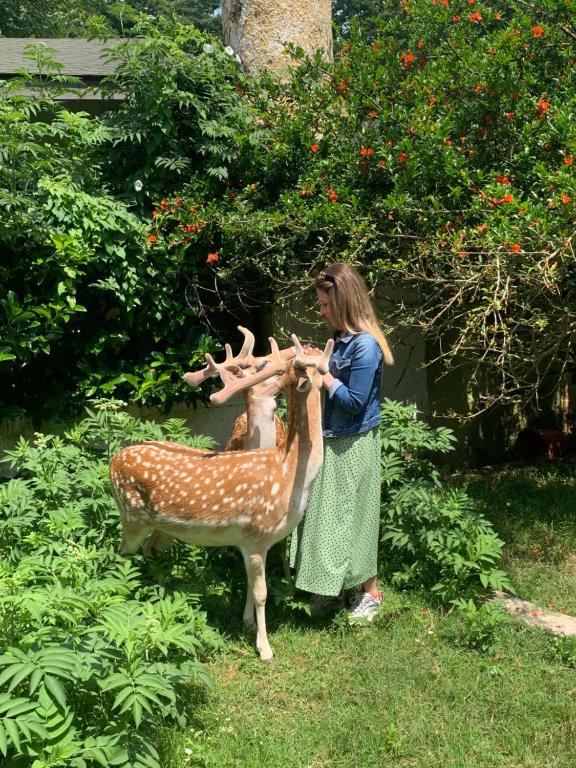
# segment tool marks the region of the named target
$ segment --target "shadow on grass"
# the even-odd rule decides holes
[[[552,462],[548,461],[522,466],[513,466],[474,475],[469,478],[468,492],[478,503],[480,511],[492,522],[497,532],[506,543],[506,555],[551,564],[563,562],[573,554],[576,548],[576,462],[572,459]]]

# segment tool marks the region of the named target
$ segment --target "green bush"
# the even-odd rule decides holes
[[[75,427],[61,436],[36,435],[33,444],[23,440],[7,455],[18,476],[0,486],[0,700],[0,753],[11,766],[62,766],[80,768],[97,765],[161,766],[157,735],[168,726],[184,726],[187,716],[187,690],[191,683],[204,685],[210,681],[202,663],[222,643],[198,607],[198,596],[191,591],[170,593],[149,578],[140,558],[125,559],[116,554],[119,541],[119,517],[110,493],[107,471],[109,456],[126,441],[146,439],[175,439],[200,447],[209,447],[209,438],[190,438],[182,422],[173,419],[162,426],[135,420],[117,409],[117,403],[100,403]]]
[[[418,419],[416,407],[386,400],[382,408],[382,475],[383,487],[381,569],[394,586],[429,589],[444,602],[464,596],[480,595],[489,588],[513,590],[505,572],[497,567],[502,555],[503,541],[496,535],[491,524],[476,510],[473,502],[463,488],[451,488],[441,481],[439,472],[432,459],[433,454],[444,454],[453,449],[454,434],[445,427],[433,428]]]

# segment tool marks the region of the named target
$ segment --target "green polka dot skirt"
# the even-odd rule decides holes
[[[324,439],[325,452],[323,469],[314,482],[304,518],[292,535],[290,550],[290,564],[296,571],[296,587],[312,593],[330,596],[338,595],[341,590],[356,587],[377,574],[380,507],[380,458],[381,444],[379,427],[360,434]]]

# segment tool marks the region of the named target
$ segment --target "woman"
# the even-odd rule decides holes
[[[377,558],[379,534],[380,488],[380,388],[382,363],[393,364],[393,356],[378,323],[364,280],[354,268],[342,263],[334,263],[315,279],[320,313],[334,332],[335,345],[328,372],[323,377],[323,385],[326,390],[323,421],[325,452],[323,469],[314,484],[304,519],[291,539],[291,565],[296,568],[296,587],[314,594],[311,602],[313,611],[319,612],[330,603],[334,605],[345,589],[360,588],[351,610],[351,617],[372,620],[382,600],[377,583]]]

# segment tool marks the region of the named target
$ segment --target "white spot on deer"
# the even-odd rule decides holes
[[[279,492],[280,488],[280,484],[277,482],[275,482],[272,486],[271,490],[270,492],[272,496],[274,496]]]

